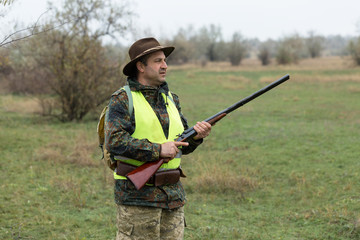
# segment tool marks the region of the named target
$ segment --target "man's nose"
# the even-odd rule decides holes
[[[166,61],[162,61],[162,63],[161,67],[165,69],[167,69],[167,65]]]

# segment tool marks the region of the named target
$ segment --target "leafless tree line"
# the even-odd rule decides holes
[[[129,11],[126,2],[114,6],[110,0],[65,0],[61,10],[53,6],[49,6],[55,17],[49,21],[40,21],[41,17],[30,27],[19,30],[0,40],[0,84],[13,93],[37,95],[43,108],[43,114],[57,117],[63,121],[81,120],[90,111],[103,104],[105,100],[109,98],[111,92],[122,84],[124,77],[121,73],[121,66],[126,60],[128,46],[109,44],[104,44],[104,39],[119,39],[130,30],[133,13]],[[171,38],[159,39],[164,43],[176,46],[177,50],[167,59],[173,64],[198,63],[203,66],[210,61],[228,61],[234,66],[241,65],[243,59],[250,57],[257,57],[263,66],[274,62],[278,64],[296,64],[304,58],[315,58],[325,54],[330,55],[351,55],[355,62],[360,66],[360,38],[349,39],[339,36],[323,37],[311,31],[304,37],[297,34],[289,35],[277,40],[270,39],[262,42],[257,39],[247,39],[239,32],[235,32],[230,40],[224,40],[221,27],[212,24],[198,29],[192,27],[182,28]],[[0,4],[9,4],[9,1],[0,1]]]

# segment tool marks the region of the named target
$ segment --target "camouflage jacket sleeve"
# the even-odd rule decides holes
[[[128,98],[124,90],[119,90],[112,95],[109,103],[109,107],[105,131],[105,145],[107,150],[113,155],[120,155],[142,161],[155,161],[159,159],[160,149],[160,144],[152,143],[145,139],[136,139],[131,136],[135,129],[135,125],[134,114],[130,115],[128,111]]]

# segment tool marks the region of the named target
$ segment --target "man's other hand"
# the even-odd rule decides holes
[[[187,146],[190,144],[186,142],[167,142],[162,144],[161,143],[161,147],[160,158],[163,158],[167,160],[164,162],[167,162],[175,158],[175,157],[179,151],[180,151],[178,147],[181,146]]]
[[[201,121],[203,122],[197,122],[197,123],[194,127],[194,129],[197,133],[197,135],[192,139],[197,140],[202,139],[206,137],[210,134],[211,130],[211,124],[205,121]]]

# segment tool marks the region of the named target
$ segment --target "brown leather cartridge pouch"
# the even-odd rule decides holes
[[[170,184],[174,184],[178,182],[180,178],[180,170],[178,169],[172,169],[174,170],[170,170],[160,171],[156,172],[154,178],[154,185],[156,186],[160,186]]]
[[[117,161],[116,174],[122,176],[127,176],[125,175],[132,171],[136,169],[136,166],[131,165],[120,161]]]

